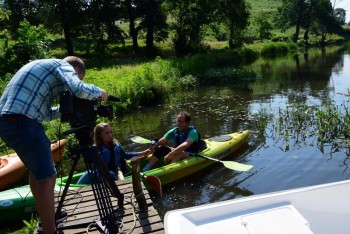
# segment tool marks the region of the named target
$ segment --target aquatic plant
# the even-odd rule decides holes
[[[258,117],[254,120],[259,122],[254,124],[257,128],[260,134],[265,134],[274,140],[275,144],[283,142],[286,146],[281,148],[289,150],[289,145],[299,146],[302,144],[313,144],[315,139],[321,151],[326,144],[331,147],[332,151],[336,151],[350,146],[350,119],[349,102],[346,102],[340,105],[337,105],[333,103],[319,106],[308,105],[304,103],[294,103],[285,107],[279,107],[276,112],[276,116],[270,118],[270,122],[267,123],[266,110],[262,109],[258,112]]]
[[[252,81],[257,80],[257,74],[250,70],[241,69],[232,67],[231,67],[226,68],[214,69],[210,69],[203,73],[198,75],[200,84],[204,84],[209,85],[209,84],[222,85],[227,85],[234,84],[239,81]]]

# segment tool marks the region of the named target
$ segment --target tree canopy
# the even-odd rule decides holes
[[[74,42],[77,38],[91,41],[96,52],[103,54],[109,44],[124,44],[128,38],[132,41],[134,53],[139,53],[139,39],[145,39],[146,47],[146,55],[154,56],[154,42],[170,39],[177,54],[184,55],[196,53],[205,49],[204,39],[206,34],[205,28],[211,28],[222,31],[228,36],[220,36],[227,39],[229,47],[233,49],[241,47],[245,40],[247,27],[252,23],[259,30],[257,39],[261,40],[271,37],[269,33],[273,25],[262,15],[255,15],[255,20],[250,20],[251,14],[249,5],[246,0],[220,0],[216,1],[204,0],[103,0],[38,0],[34,1],[28,0],[2,0],[0,6],[11,13],[7,18],[1,21],[3,28],[8,30],[14,39],[18,38],[18,29],[22,21],[27,21],[31,25],[35,26],[44,25],[47,31],[54,34],[62,35],[65,41],[67,54],[74,55]],[[278,10],[273,24],[284,30],[294,27],[295,31],[293,38],[294,43],[299,40],[300,29],[304,29],[304,39],[308,41],[308,34],[312,33],[320,37],[323,44],[327,36],[341,31],[341,26],[345,21],[346,14],[344,9],[333,9],[330,0],[280,0],[281,4]]]

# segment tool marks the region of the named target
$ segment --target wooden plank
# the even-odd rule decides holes
[[[91,185],[78,189],[69,191],[67,195],[62,209],[68,213],[68,217],[66,221],[59,225],[65,233],[90,233],[100,233],[100,232],[96,224],[100,219],[99,213]],[[164,227],[161,219],[158,213],[153,206],[153,203],[148,192],[142,184],[144,196],[145,195],[148,211],[144,212],[140,212],[136,203],[136,200],[133,194],[132,184],[131,180],[124,180],[122,181],[117,181],[116,183],[119,189],[124,195],[124,209],[119,209],[117,214],[118,214],[122,221],[124,231],[128,233],[164,233]],[[111,196],[111,202],[116,208],[118,200]]]

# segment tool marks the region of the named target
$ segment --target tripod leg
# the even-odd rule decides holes
[[[108,170],[103,161],[97,150],[95,146],[90,146],[92,147],[85,148],[82,152],[87,169],[90,179],[92,188],[95,198],[98,209],[101,219],[101,225],[106,227],[110,233],[116,233],[118,229],[118,220],[120,219],[116,211],[113,207],[110,196],[116,196],[118,199],[118,207],[117,211],[123,207],[124,196],[119,190],[117,186],[110,175]]]
[[[73,164],[70,171],[69,176],[67,180],[66,184],[61,197],[55,213],[56,217],[61,213],[64,201],[68,191],[74,173],[78,162],[80,157],[80,154],[78,154],[73,157]]]
[[[103,176],[108,184],[109,187],[111,191],[112,195],[118,198],[118,204],[119,208],[123,208],[124,204],[124,194],[120,192],[120,191],[112,177],[110,176],[109,171],[106,165],[103,161],[101,156],[98,151],[97,153],[98,153],[99,160],[101,164],[103,175]]]

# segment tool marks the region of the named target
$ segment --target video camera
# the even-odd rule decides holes
[[[60,94],[60,103],[61,121],[70,123],[72,127],[88,126],[92,128],[95,126],[96,122],[97,115],[109,118],[113,117],[113,109],[112,105],[104,105],[98,104],[98,100],[94,100],[82,99],[72,95],[69,91],[65,91]],[[119,98],[109,95],[107,100],[114,101],[119,101]]]

